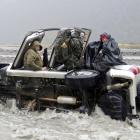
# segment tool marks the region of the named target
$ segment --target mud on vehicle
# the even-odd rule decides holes
[[[91,33],[91,29],[81,28],[61,28],[63,29],[55,28],[51,28],[31,32],[26,35],[12,64],[0,64],[0,97],[3,102],[8,98],[16,98],[17,106],[21,109],[26,107],[31,110],[44,110],[46,107],[59,109],[62,110],[77,110],[81,106],[86,104],[89,108],[88,112],[89,116],[93,110],[94,111],[96,105],[99,105],[101,107],[105,114],[110,115],[112,119],[125,120],[126,117],[133,118],[137,118],[137,109],[139,105],[139,96],[137,93],[137,89],[139,81],[140,81],[139,66],[123,65],[115,66],[110,69],[104,76],[100,72],[82,67],[79,69],[72,68],[74,69],[69,70],[63,67],[63,64],[59,65],[56,65],[55,60],[55,49],[56,43],[63,41],[66,36],[59,36],[63,32],[69,32],[76,29],[78,33],[84,35],[80,38],[83,43],[83,48],[81,52],[80,61],[82,62],[84,58],[84,53]],[[38,71],[24,70],[23,63],[23,59],[25,52],[29,49],[30,45],[34,40],[38,40],[43,46],[45,50],[46,47],[48,51],[48,61],[47,70],[42,71]]]

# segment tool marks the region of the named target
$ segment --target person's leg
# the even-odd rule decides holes
[[[79,109],[80,113],[88,113],[86,114],[90,115],[95,106],[96,102],[96,98],[95,100],[96,95],[95,95],[94,91],[88,90],[81,90],[82,94],[82,105]]]

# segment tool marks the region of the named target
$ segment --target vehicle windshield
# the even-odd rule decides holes
[[[48,50],[48,55],[49,59],[52,52],[53,48],[53,43],[55,40],[58,34],[59,30],[53,30],[45,32],[45,35],[42,40],[41,43],[43,47],[42,54],[43,52],[43,51],[46,47]]]
[[[60,38],[60,34],[62,31],[66,31],[67,34],[67,30],[68,31],[72,31],[72,29],[61,30],[60,28],[51,28],[49,29],[45,29],[29,33],[24,39],[21,46],[13,63],[12,68],[13,69],[22,69],[23,65],[23,60],[25,52],[30,48],[31,44],[34,40],[38,40],[41,44],[43,47],[43,49],[39,52],[42,58],[46,58],[43,56],[47,56],[47,62],[48,62],[47,66],[50,68],[54,68],[55,53],[54,46],[62,39],[63,42],[63,37],[61,36]],[[80,29],[84,34],[82,41],[83,43],[83,49],[86,45],[91,31],[87,29],[82,29],[84,28]],[[66,33],[64,37],[64,38],[68,36],[67,35]],[[46,52],[48,53],[43,53]]]

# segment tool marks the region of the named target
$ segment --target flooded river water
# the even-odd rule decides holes
[[[96,107],[96,111],[90,116],[76,112],[72,112],[66,113],[62,112],[60,113],[56,113],[55,110],[51,110],[47,109],[47,110],[41,113],[35,112],[20,111],[16,108],[15,104],[15,100],[8,100],[6,105],[4,105],[0,104],[0,139],[7,140],[139,140],[140,138],[139,133],[140,135],[140,123],[139,121],[137,127],[133,127],[131,126],[126,122],[119,121],[113,120],[109,117],[103,114],[103,112],[99,109],[101,108]]]
[[[66,112],[56,113],[55,110],[51,110],[47,109],[47,110],[41,113],[35,112],[28,112],[25,110],[21,111],[17,109],[15,104],[15,100],[14,99],[12,100],[8,100],[6,104],[4,104],[0,103],[0,140],[139,140],[140,138],[140,122],[138,119],[136,123],[137,123],[136,127],[133,127],[128,124],[126,120],[125,122],[113,120],[108,116],[104,115],[100,108],[96,107],[96,111],[90,116],[76,112],[72,112],[64,113]],[[11,48],[8,54],[7,52],[9,51],[3,49],[3,51],[1,48],[1,52],[0,54],[6,59],[1,59],[1,61],[3,61],[7,62],[12,61],[17,50],[13,48],[13,51]],[[10,59],[2,55],[13,55],[12,59]],[[135,62],[135,60],[132,61]]]

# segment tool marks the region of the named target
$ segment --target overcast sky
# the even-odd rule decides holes
[[[55,27],[71,27],[75,26],[82,27],[86,27],[92,29],[92,36],[91,40],[98,40],[98,36],[103,32],[107,32],[111,34],[118,42],[125,43],[140,43],[140,0],[1,0],[0,3],[0,44],[20,44],[22,41],[25,35],[28,31],[42,28]]]

